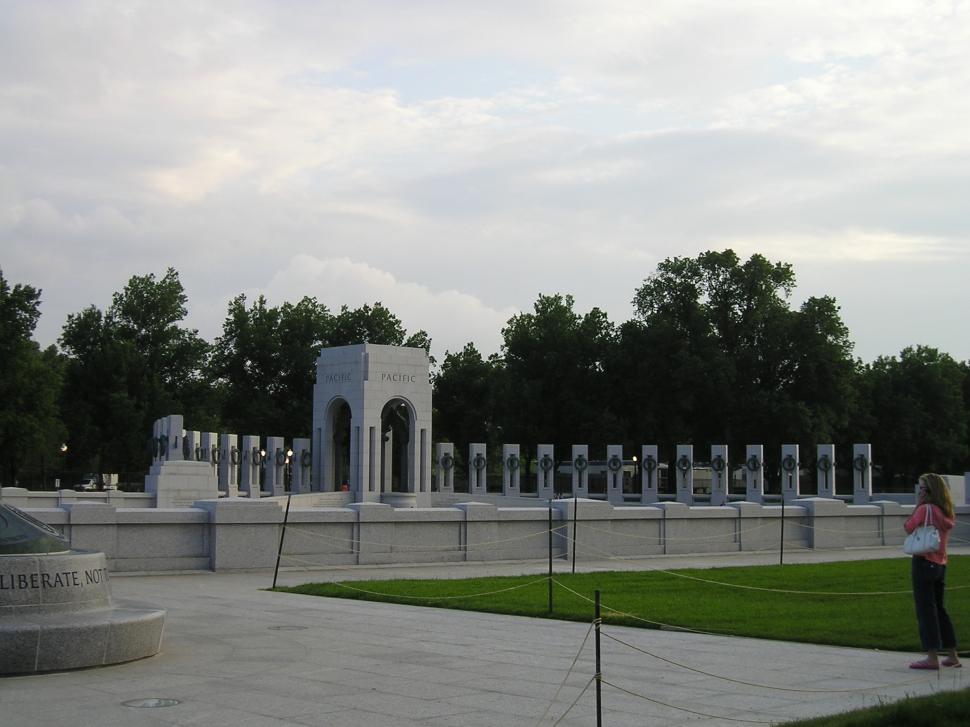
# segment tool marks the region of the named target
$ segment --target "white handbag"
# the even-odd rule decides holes
[[[908,535],[903,544],[903,549],[906,554],[919,555],[938,551],[941,544],[940,534],[936,527],[931,524],[931,505],[927,504],[925,508],[925,517],[924,524],[918,527]]]

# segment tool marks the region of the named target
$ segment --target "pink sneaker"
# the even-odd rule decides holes
[[[911,669],[930,670],[939,670],[940,667],[938,663],[931,662],[927,660],[915,661],[917,662],[910,663],[909,668]]]

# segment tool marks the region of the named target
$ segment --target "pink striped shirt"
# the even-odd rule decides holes
[[[947,565],[947,547],[950,531],[956,522],[952,519],[947,517],[939,507],[928,503],[917,505],[911,517],[904,524],[904,528],[907,533],[911,533],[918,527],[924,525],[927,507],[931,507],[929,524],[934,525],[939,532],[941,544],[938,551],[924,554],[920,557],[940,565]]]

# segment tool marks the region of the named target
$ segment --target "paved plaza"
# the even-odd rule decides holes
[[[142,661],[99,669],[0,679],[0,713],[4,727],[55,725],[294,725],[426,727],[555,725],[595,673],[592,636],[576,658],[589,624],[332,599],[268,592],[272,571],[231,574],[117,575],[112,581],[115,602],[167,609],[162,654]],[[619,688],[603,686],[605,726],[769,724],[834,712],[917,694],[965,687],[963,670],[946,670],[939,676],[907,669],[914,655],[686,633],[604,626],[604,632],[630,646],[603,639],[603,679]],[[545,562],[321,569],[312,572],[285,570],[279,580],[284,586],[308,581],[398,577],[454,577],[545,572]],[[580,564],[583,571],[776,563],[777,555],[741,553],[736,555],[677,556]],[[787,562],[895,556],[898,547],[852,551],[788,553]],[[594,691],[591,685],[558,725],[595,725]],[[178,701],[165,707],[126,706],[153,699]],[[908,565],[900,561],[900,588],[908,585]],[[570,564],[559,561],[555,570],[567,571]]]

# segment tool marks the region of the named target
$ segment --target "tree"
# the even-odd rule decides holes
[[[523,313],[512,317],[502,332],[504,342],[502,348],[504,368],[500,386],[501,405],[498,415],[506,440],[528,444],[551,441],[561,453],[574,443],[597,441],[617,436],[618,426],[604,402],[607,389],[603,364],[615,339],[615,330],[604,312],[595,307],[583,315],[575,313],[572,295],[539,295],[532,313]]]
[[[919,474],[929,471],[942,472],[963,471],[970,453],[968,442],[967,408],[964,398],[967,370],[948,355],[930,347],[919,346],[905,348],[898,357],[880,357],[861,372],[861,387],[868,412],[867,422],[870,428],[866,433],[873,446],[873,459],[881,465],[887,484],[898,479],[911,484]]]
[[[501,374],[501,364],[496,354],[484,359],[473,343],[467,343],[460,352],[446,352],[441,368],[433,378],[434,392],[434,431],[439,440],[467,444],[471,442],[485,442],[491,444],[500,444],[495,418],[496,395]]]
[[[154,419],[166,414],[182,412],[202,430],[216,423],[208,414],[211,409],[211,394],[203,373],[209,346],[192,330],[179,326],[186,313],[187,299],[176,271],[170,268],[160,280],[153,275],[131,277],[123,290],[115,294],[106,314],[92,306],[68,317],[59,342],[67,355],[66,380],[63,408],[69,431],[68,461],[73,467],[97,472],[114,471],[127,477],[145,470],[150,459],[146,445]]]
[[[332,332],[333,320],[327,309],[313,298],[305,297],[296,304],[285,303],[279,307],[268,307],[265,298],[260,296],[247,308],[245,295],[240,295],[230,302],[222,334],[214,343],[209,372],[223,389],[222,419],[229,428],[236,431],[298,437],[309,431],[312,409],[312,393],[316,361],[320,349],[328,340]]]
[[[639,386],[636,397],[628,398],[624,413],[628,421],[633,412],[654,410],[660,434],[697,442],[720,440],[738,447],[746,443],[784,440],[792,442],[831,441],[848,422],[854,371],[848,332],[840,318],[838,306],[832,297],[810,298],[795,312],[787,302],[796,282],[792,265],[772,262],[756,254],[743,263],[732,250],[705,252],[695,258],[665,259],[637,291],[633,300],[638,320],[621,329],[620,360],[613,370],[624,370],[626,377],[649,383],[649,392]]]
[[[61,363],[53,347],[42,352],[31,337],[40,315],[39,308],[41,291],[29,285],[10,286],[0,269],[0,482],[14,486],[25,467],[33,464],[35,476],[43,471],[47,463],[55,456],[64,435],[57,406],[61,380]]]

